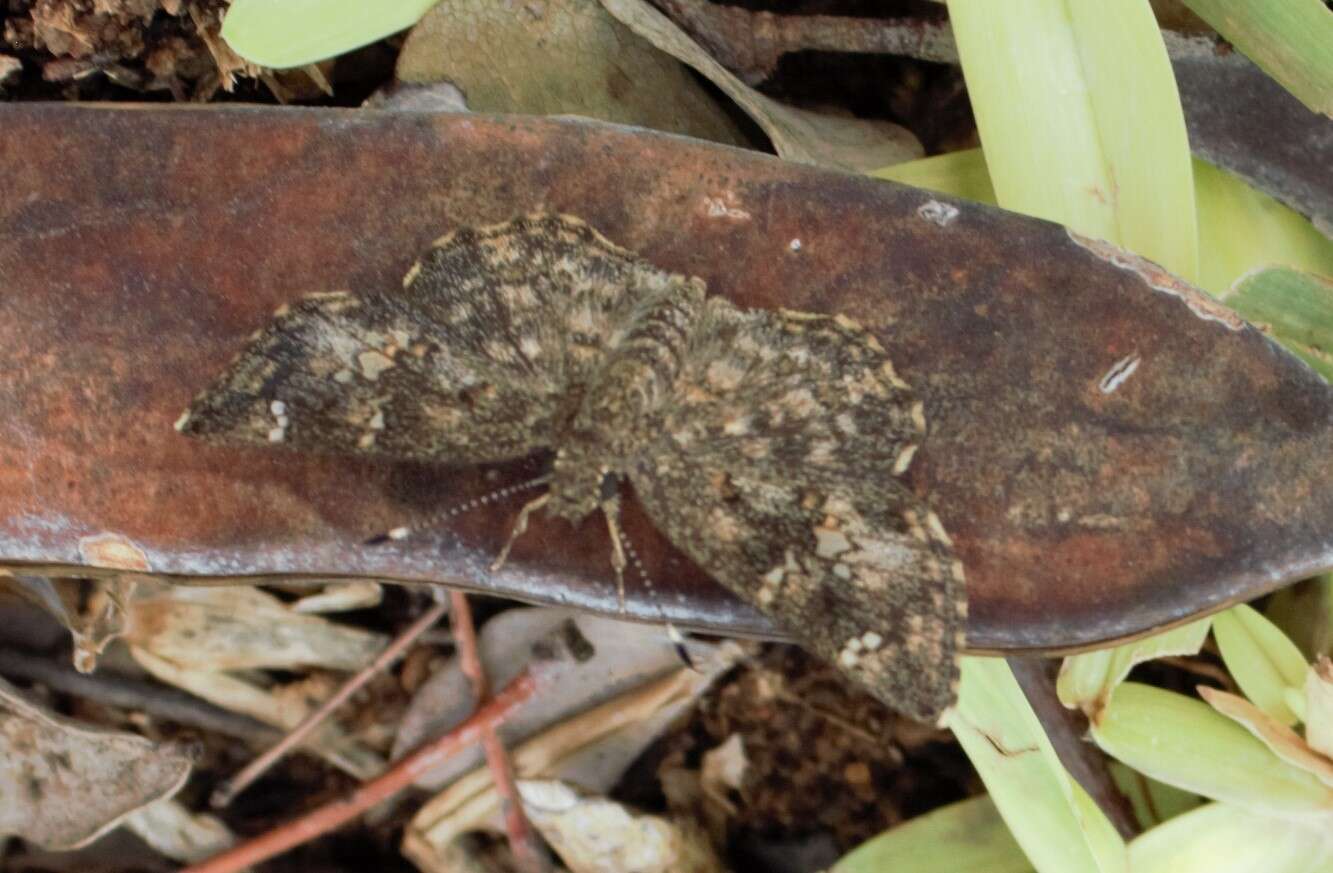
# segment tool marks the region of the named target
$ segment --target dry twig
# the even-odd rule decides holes
[[[335,800],[199,864],[185,869],[182,873],[236,873],[338,828],[412,784],[422,775],[470,747],[480,739],[486,728],[493,729],[533,694],[538,682],[526,669],[468,720],[454,730],[426,743],[390,767],[385,773],[365,783],[341,799]]]
[[[436,624],[449,608],[449,603],[441,598],[384,648],[374,660],[348,679],[336,692],[277,743],[231,778],[217,787],[209,799],[213,808],[222,808],[268,770],[289,751],[300,743],[317,727],[357,691],[394,662],[424,633]]]
[[[809,50],[900,55],[941,63],[958,64],[958,54],[949,22],[911,18],[881,19],[826,15],[785,15],[711,3],[706,0],[654,0],[657,6],[709,52],[720,63],[752,86],[771,76],[783,54]]]
[[[38,682],[53,690],[121,709],[142,712],[152,717],[189,727],[233,737],[252,743],[269,743],[279,736],[276,730],[248,716],[232,712],[171,687],[118,674],[102,669],[93,674],[85,674],[45,658],[4,648],[0,653],[0,675],[15,679]]]
[[[959,55],[949,21],[914,18],[879,19],[829,15],[791,15],[746,9],[739,6],[721,5],[704,0],[652,0],[658,7],[724,66],[752,86],[772,76],[783,54],[810,51],[895,55],[939,63],[959,65]],[[1207,57],[1235,64],[1245,63],[1242,57],[1228,49],[1214,34],[1180,34],[1168,31],[1163,33],[1169,56],[1174,60],[1196,57]]]

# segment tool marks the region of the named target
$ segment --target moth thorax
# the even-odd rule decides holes
[[[576,448],[559,451],[553,463],[549,487],[549,502],[547,508],[549,514],[574,522],[578,522],[597,509],[604,499],[605,483],[611,475],[597,458]]]

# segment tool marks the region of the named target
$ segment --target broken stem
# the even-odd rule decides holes
[[[362,785],[343,798],[337,799],[199,864],[187,868],[181,873],[236,873],[336,829],[407,787],[427,772],[474,745],[488,728],[492,730],[533,694],[538,681],[526,669],[474,715],[456,729],[424,744],[389,768],[386,772]]]
[[[234,776],[217,787],[211,796],[210,803],[214,808],[223,808],[269,769],[289,751],[300,743],[319,725],[356,692],[395,661],[424,633],[436,624],[448,609],[448,601],[439,600],[401,633],[370,663],[347,680],[336,692],[277,743]]]

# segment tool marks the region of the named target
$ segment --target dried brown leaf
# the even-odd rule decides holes
[[[729,116],[680,63],[661,54],[613,18],[594,0],[548,0],[511,7],[488,0],[443,0],[413,28],[396,65],[398,80],[413,84],[450,82],[463,92],[468,108],[474,111],[581,116],[668,131],[734,145],[744,144],[744,137]]]

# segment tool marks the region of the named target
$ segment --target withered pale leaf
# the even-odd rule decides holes
[[[262,687],[240,676],[225,672],[180,667],[176,663],[137,646],[131,646],[130,651],[135,660],[157,679],[196,695],[216,705],[251,717],[284,730],[295,728],[313,708],[312,704],[293,695]],[[373,751],[346,733],[333,719],[317,727],[301,746],[358,779],[368,779],[380,772],[384,762]]]
[[[518,787],[528,818],[553,847],[572,873],[620,873],[629,869],[641,873],[723,873],[724,869],[703,830],[695,822],[637,813],[608,798],[582,795],[567,783],[556,781],[524,781]]]
[[[295,669],[307,667],[354,671],[372,660],[388,641],[383,636],[331,622],[319,616],[300,614],[272,595],[252,587],[164,587],[159,591],[132,601],[125,641],[185,668],[218,671],[252,668],[269,669]]]
[[[1327,655],[1320,655],[1308,673],[1305,685],[1306,705],[1305,722],[1305,733],[1307,743],[1313,750],[1333,760],[1333,662]]]
[[[353,580],[351,581],[331,582],[318,592],[301,597],[290,606],[291,611],[304,614],[321,614],[376,607],[381,603],[383,598],[383,585],[373,580]]]
[[[1333,789],[1333,760],[1310,747],[1301,736],[1292,729],[1242,697],[1201,685],[1198,691],[1207,703],[1220,713],[1235,721],[1264,743],[1279,758],[1293,766],[1308,772]]]
[[[603,6],[625,26],[664,52],[689,65],[716,85],[743,109],[763,130],[780,156],[788,160],[859,172],[866,172],[921,157],[925,151],[912,133],[890,122],[828,115],[780,103],[751,88],[716,61],[668,18],[644,0],[601,0]]]
[[[12,834],[47,848],[72,848],[87,843],[146,805],[173,795],[185,782],[193,762],[183,747],[171,744],[156,745],[137,735],[94,728],[49,712],[25,698],[17,689],[0,679],[0,835]]]
[[[210,857],[232,846],[236,838],[220,819],[207,813],[193,813],[174,799],[164,799],[135,810],[125,820],[124,825],[160,853],[173,860],[184,863],[195,863]]]

